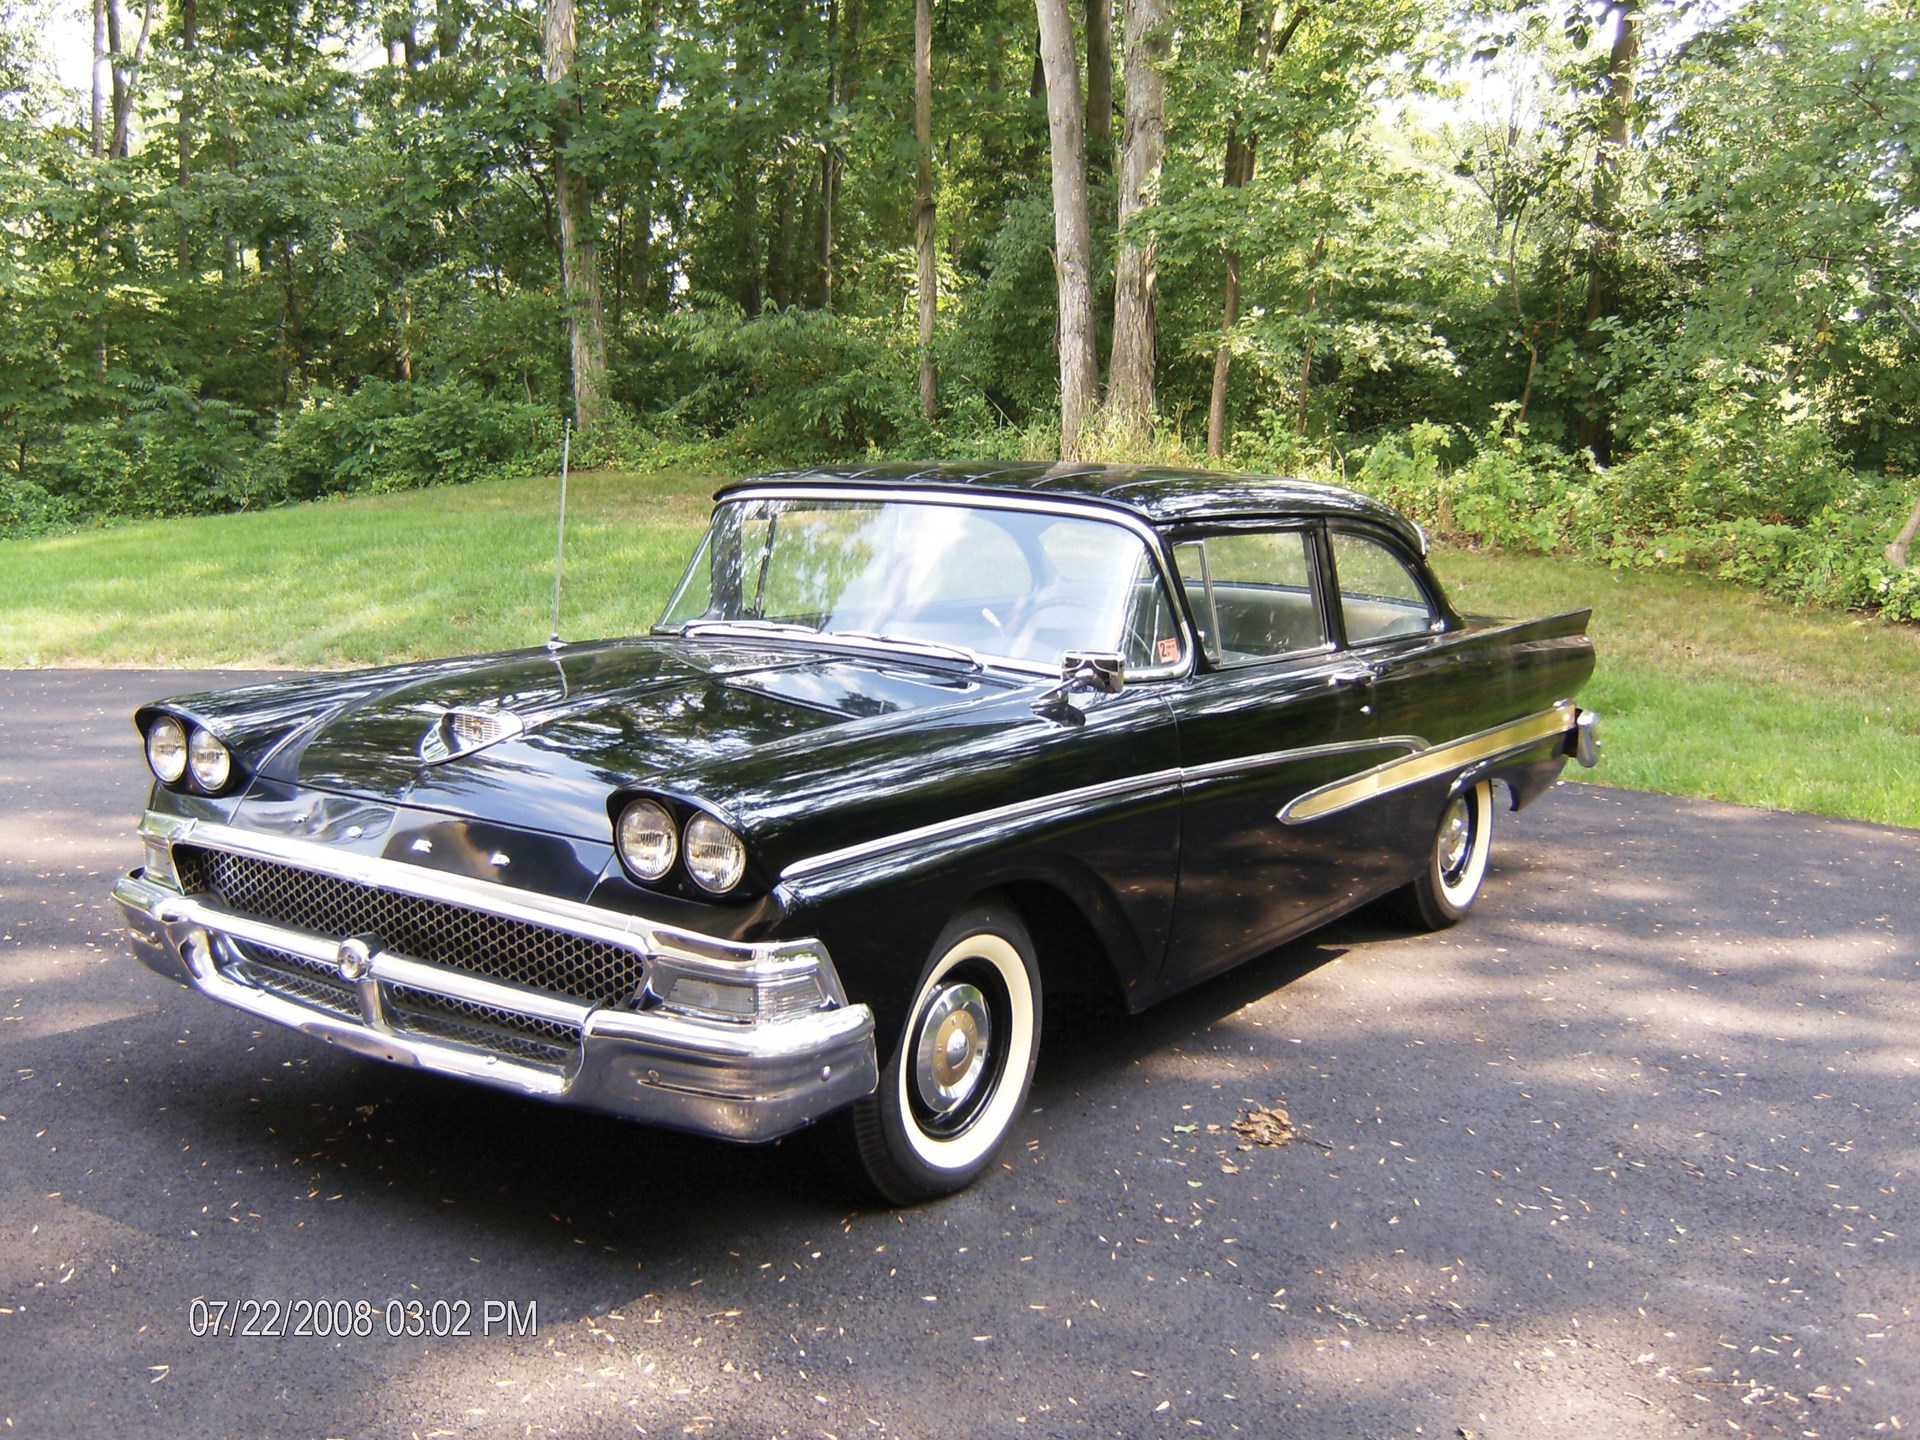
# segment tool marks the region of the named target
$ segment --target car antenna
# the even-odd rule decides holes
[[[563,421],[562,461],[560,469],[559,504],[553,601],[552,628],[546,648],[551,652],[556,652],[564,646],[559,633],[560,601],[563,564],[566,497],[570,444],[571,419],[567,416]]]

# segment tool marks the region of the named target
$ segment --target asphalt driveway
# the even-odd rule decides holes
[[[224,1010],[154,977],[123,951],[107,887],[134,862],[144,770],[128,715],[138,700],[220,679],[111,672],[0,672],[0,1434],[24,1435],[1151,1436],[1862,1436],[1920,1428],[1920,833],[1569,784],[1502,825],[1482,906],[1455,932],[1413,939],[1364,914],[1140,1017],[1052,1016],[1033,1099],[997,1175],[961,1197],[896,1215],[855,1208],[799,1142],[748,1150],[636,1129],[357,1060]],[[1249,1148],[1231,1127],[1252,1107],[1280,1104],[1302,1138]]]

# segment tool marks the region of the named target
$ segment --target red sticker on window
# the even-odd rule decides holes
[[[1163,664],[1172,663],[1178,659],[1179,647],[1177,638],[1173,637],[1159,639],[1157,646],[1158,661]]]

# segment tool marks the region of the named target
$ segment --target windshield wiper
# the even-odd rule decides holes
[[[976,652],[961,646],[888,633],[859,630],[830,630],[822,633],[830,638],[841,638],[865,641],[924,655],[959,660],[976,669],[984,668],[984,663]]]
[[[667,631],[689,637],[707,634],[743,633],[753,635],[794,636],[817,637],[821,633],[817,628],[798,623],[746,618],[731,619],[703,619],[686,622],[676,631]]]

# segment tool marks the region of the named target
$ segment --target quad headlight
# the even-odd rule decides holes
[[[146,754],[151,771],[164,784],[177,784],[185,774],[188,764],[188,743],[185,729],[179,721],[169,716],[162,716],[149,727],[145,742]]]
[[[225,787],[232,773],[231,755],[226,746],[205,729],[196,728],[191,735],[188,746],[188,765],[196,785],[210,794],[216,793]]]
[[[709,813],[672,801],[643,796],[626,801],[614,817],[615,848],[628,875],[652,885],[669,879],[677,868],[700,890],[718,898],[736,889],[744,880],[748,863],[745,844],[733,829]]]
[[[712,894],[723,894],[737,886],[745,873],[746,855],[744,844],[736,833],[712,816],[702,812],[693,816],[685,826],[684,843],[687,872],[701,888]]]
[[[620,814],[617,829],[617,842],[622,860],[635,876],[649,882],[660,880],[671,870],[679,849],[678,835],[673,819],[664,806],[653,800],[639,799],[627,805]]]
[[[145,732],[145,752],[151,771],[162,784],[175,788],[190,781],[193,788],[207,794],[216,794],[227,788],[235,773],[233,758],[227,746],[209,731],[174,716],[164,714],[156,716]]]

